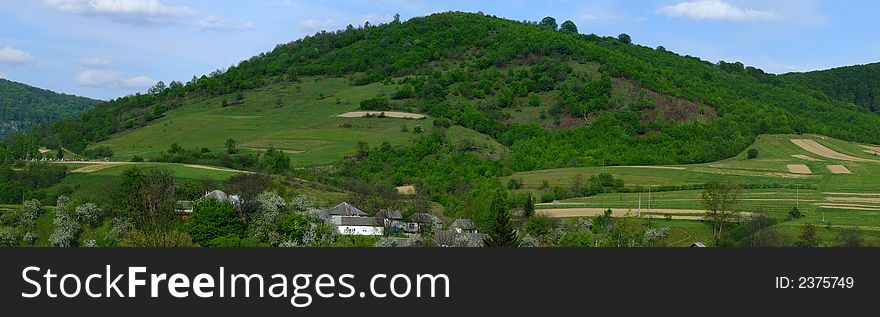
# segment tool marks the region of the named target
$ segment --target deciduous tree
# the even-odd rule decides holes
[[[723,183],[714,182],[708,184],[706,189],[702,192],[702,203],[707,211],[706,218],[713,224],[713,236],[716,241],[720,241],[724,225],[729,221],[734,218],[736,214],[732,209],[739,201],[740,189],[738,185],[729,182]]]

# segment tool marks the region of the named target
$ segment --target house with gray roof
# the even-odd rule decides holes
[[[380,219],[386,228],[395,232],[403,231],[406,224],[403,220],[403,216],[401,212],[396,210],[388,209],[384,209],[379,211],[376,215],[377,218]]]
[[[340,234],[349,235],[376,236],[382,236],[384,233],[384,228],[375,217],[341,217],[336,225]]]
[[[449,229],[458,233],[478,233],[477,228],[475,224],[472,220],[468,219],[463,219],[459,218],[454,221],[450,224]]]
[[[332,217],[367,217],[368,214],[356,207],[346,202],[343,202],[327,210],[328,214]]]
[[[418,233],[425,232],[430,230],[442,228],[443,222],[440,218],[432,214],[426,213],[416,213],[411,216],[409,220],[404,227],[404,231],[408,233]]]

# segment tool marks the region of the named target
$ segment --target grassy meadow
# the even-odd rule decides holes
[[[548,190],[542,186],[546,180],[551,189],[555,186],[570,187],[578,174],[584,179],[603,173],[609,173],[624,180],[625,187],[636,190],[630,193],[604,193],[589,197],[578,197],[536,206],[539,210],[550,211],[561,208],[608,208],[636,212],[641,206],[642,215],[651,215],[651,209],[702,210],[701,190],[656,191],[664,185],[698,185],[716,181],[721,182],[728,181],[743,185],[741,200],[735,209],[742,212],[765,213],[779,220],[781,233],[795,239],[801,226],[808,223],[818,226],[822,237],[831,239],[839,228],[858,226],[867,231],[868,239],[880,241],[880,162],[832,159],[810,151],[795,144],[791,139],[809,139],[837,153],[870,160],[879,158],[865,145],[813,135],[763,135],[751,146],[759,152],[758,158],[748,159],[746,152],[730,159],[704,164],[658,167],[602,167],[568,168],[518,173],[500,180],[505,184],[511,179],[521,180],[524,187],[514,192],[531,192],[537,196]],[[671,227],[690,227],[703,225],[693,220],[650,220],[669,223]],[[810,169],[810,174],[793,173],[788,165],[803,165]],[[796,207],[805,215],[799,219],[788,219],[789,210]],[[835,173],[828,166],[843,165],[850,174]]]
[[[415,120],[391,118],[339,118],[338,115],[359,110],[360,101],[374,97],[378,94],[390,95],[397,90],[397,86],[376,83],[363,86],[351,86],[342,78],[306,79],[299,83],[277,84],[241,93],[241,100],[235,95],[186,101],[183,106],[169,112],[146,127],[119,134],[108,140],[92,146],[109,146],[115,153],[114,160],[127,160],[136,155],[149,159],[158,156],[174,142],[186,148],[207,148],[213,152],[223,152],[226,139],[234,139],[240,151],[264,151],[271,147],[281,150],[290,155],[295,166],[329,164],[356,154],[357,142],[365,142],[374,147],[386,141],[395,144],[404,144],[417,137],[414,128],[419,124],[427,134],[434,130],[432,119]],[[446,133],[454,142],[468,139],[496,153],[506,152],[505,148],[489,137],[456,125]]]

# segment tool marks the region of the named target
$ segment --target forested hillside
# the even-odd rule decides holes
[[[83,111],[93,107],[98,101],[87,98],[57,93],[47,90],[37,88],[0,78],[0,139],[4,138],[15,132],[25,131],[37,124],[45,124],[63,118],[73,118]]]
[[[880,112],[880,63],[851,66],[819,71],[800,73],[791,73],[781,76],[788,82],[807,88],[816,89],[830,98],[855,104],[863,107],[874,113]]]
[[[183,83],[160,84],[146,94],[121,98],[86,113],[78,119],[56,123],[38,137],[45,142],[62,142],[67,148],[82,149],[87,143],[103,140],[118,132],[142,126],[194,98],[228,94],[274,83],[295,81],[304,76],[347,77],[354,85],[393,80],[408,86],[397,98],[409,99],[429,113],[492,136],[512,149],[511,169],[524,170],[579,165],[695,163],[736,155],[762,133],[812,132],[858,141],[880,141],[880,117],[846,103],[815,97],[811,91],[785,85],[774,76],[738,63],[714,64],[664,50],[633,45],[628,35],[613,39],[558,30],[554,24],[524,23],[471,13],[446,13],[378,26],[352,27],[336,32],[324,32],[286,44],[227,69]],[[509,108],[523,108],[531,104],[549,105],[544,116],[556,124],[512,123]],[[688,100],[690,106],[667,109],[662,116],[650,112],[660,106],[660,98]],[[621,83],[631,84],[637,92],[633,99],[612,98]],[[688,119],[711,111],[706,120]]]

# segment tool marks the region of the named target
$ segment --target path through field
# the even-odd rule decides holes
[[[87,165],[70,171],[73,173],[91,173],[110,168],[120,166],[136,164],[144,164],[147,162],[127,162],[105,161],[58,161],[52,163],[59,164],[64,164]],[[210,166],[191,164],[183,164],[183,166],[191,168],[226,172],[239,173],[253,174],[253,172],[231,169],[227,168]]]
[[[837,152],[825,146],[820,144],[814,140],[808,139],[792,139],[791,142],[805,150],[812,153],[826,158],[845,161],[862,162],[877,162],[879,161],[855,157]]]
[[[806,155],[791,155],[791,156],[796,158],[805,160],[810,161],[823,161]]]
[[[377,116],[384,113],[385,117],[393,118],[410,119],[423,119],[427,117],[424,115],[411,113],[399,112],[392,112],[370,111],[358,111],[356,112],[350,112],[339,115],[336,117],[347,118],[359,118],[367,116]]]
[[[652,209],[648,210],[643,207],[641,216],[648,218],[664,218],[670,215],[673,219],[690,220],[703,220],[706,210],[682,209]],[[538,213],[555,218],[588,217],[603,215],[608,208],[563,208],[559,209],[541,209],[537,210]],[[634,209],[616,208],[611,208],[613,217],[637,216],[638,210]],[[750,215],[750,213],[741,212],[740,215]]]

